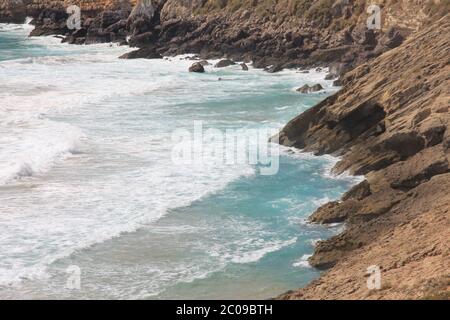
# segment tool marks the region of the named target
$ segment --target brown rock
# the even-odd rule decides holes
[[[356,201],[345,201],[343,202],[331,202],[322,206],[310,217],[310,221],[314,223],[328,224],[335,223],[339,223],[343,222],[350,216],[356,213],[360,208],[360,203]]]
[[[200,73],[204,73],[205,71],[204,67],[203,66],[200,62],[198,62],[194,63],[189,69],[189,72]]]
[[[221,60],[213,67],[218,68],[222,68],[226,67],[237,64],[233,61],[229,59],[224,59],[222,60]]]
[[[297,89],[298,92],[303,93],[310,93],[317,92],[323,90],[323,88],[320,84],[316,84],[312,86],[305,84],[305,85]]]
[[[346,200],[352,199],[361,200],[371,195],[370,185],[368,181],[364,179],[364,181],[357,185],[347,192],[346,192],[342,198],[343,201],[348,201]]]

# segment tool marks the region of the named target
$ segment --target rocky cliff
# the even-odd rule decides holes
[[[448,3],[436,3],[432,1],[379,1],[382,11],[382,30],[368,30],[366,24],[369,1],[357,0],[315,0],[242,0],[163,0],[157,25],[149,30],[140,33],[134,44],[140,47],[154,47],[159,53],[166,54],[197,53],[203,58],[227,56],[235,60],[253,61],[254,66],[259,67],[273,66],[268,71],[277,71],[286,67],[313,66],[333,64],[332,71],[338,75],[401,44],[408,35],[429,20],[431,15],[438,15],[450,8]],[[148,53],[148,48],[141,51]]]
[[[153,15],[131,13],[131,6],[137,4],[132,0],[0,0],[0,21],[19,20],[28,15],[34,17],[35,30],[32,35],[62,34],[67,36],[66,41],[73,43],[90,43],[115,41],[125,43],[128,35],[132,46],[143,48],[132,57],[150,57],[188,53],[199,54],[202,58],[221,57],[225,55],[236,60],[253,61],[255,67],[272,67],[269,71],[278,71],[285,67],[328,65],[333,64],[333,73],[340,74],[401,44],[408,35],[435,16],[444,14],[450,7],[449,0],[377,0],[382,9],[382,30],[367,30],[367,7],[373,2],[362,0],[139,0],[139,6],[146,3]],[[68,30],[65,24],[68,15],[64,9],[70,4],[80,5],[82,12],[82,30]]]
[[[339,201],[324,205],[312,215],[311,221],[317,223],[346,222],[346,230],[341,234],[318,244],[310,263],[316,267],[330,270],[306,288],[282,296],[281,299],[361,299],[450,298],[450,164],[450,14],[413,35],[402,45],[359,67],[345,75],[343,89],[290,122],[279,135],[280,143],[320,154],[331,153],[343,157],[334,169],[338,173],[348,171],[353,174],[364,174],[368,179],[351,190]],[[380,266],[382,285],[380,290],[367,290],[366,281],[367,267]]]

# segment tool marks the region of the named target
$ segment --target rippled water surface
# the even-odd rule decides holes
[[[120,299],[207,298],[267,298],[304,285],[319,274],[305,263],[315,241],[328,237],[336,231],[306,224],[304,219],[320,204],[339,197],[355,180],[344,177],[332,177],[328,173],[335,160],[329,157],[319,158],[282,148],[279,174],[262,177],[254,165],[175,165],[171,159],[173,144],[171,136],[175,129],[193,130],[193,121],[203,121],[205,126],[221,130],[243,128],[281,128],[287,121],[333,92],[330,82],[323,80],[324,74],[313,71],[308,74],[287,71],[270,75],[259,70],[241,71],[239,66],[218,70],[208,65],[206,74],[188,74],[187,69],[192,62],[181,57],[159,60],[120,60],[116,58],[131,49],[112,45],[69,46],[52,37],[28,38],[29,25],[0,25],[0,298],[116,298]],[[81,273],[81,290],[67,290],[67,281],[71,274],[66,272],[69,266],[79,266]],[[325,94],[299,95],[293,88],[318,81],[326,88]]]

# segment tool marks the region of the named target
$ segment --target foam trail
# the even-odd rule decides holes
[[[309,258],[313,256],[309,254],[305,254],[299,259],[293,263],[293,266],[296,267],[307,268],[311,268],[311,266],[308,261]]]
[[[1,167],[0,174],[0,185],[9,183],[22,178],[45,173],[57,162],[66,158],[72,154],[77,152],[83,138],[83,133],[77,128],[66,125],[62,125],[45,120],[45,127],[33,130],[26,130],[16,134],[20,134],[20,143],[11,144],[5,148],[2,148],[0,154],[0,163]],[[2,143],[4,139],[0,139],[0,145]]]
[[[209,65],[202,76],[186,72],[192,61],[179,57],[168,60],[118,60],[118,56],[131,48],[105,45],[71,46],[51,37],[27,38],[28,26],[0,26],[0,38],[5,34],[15,42],[14,54],[0,61],[0,102],[0,284],[18,286],[28,292],[45,292],[48,283],[38,281],[51,279],[56,269],[68,261],[80,259],[95,273],[99,267],[91,261],[100,261],[120,275],[123,270],[115,259],[125,257],[123,261],[144,261],[152,277],[131,271],[127,276],[127,286],[109,288],[116,298],[157,294],[181,282],[207,281],[216,271],[261,264],[273,253],[284,250],[293,250],[302,245],[288,220],[301,209],[295,201],[280,203],[273,199],[272,204],[281,208],[261,208],[261,215],[238,210],[263,204],[266,198],[246,205],[232,205],[256,186],[263,195],[273,196],[267,186],[286,181],[289,177],[259,182],[256,167],[251,165],[228,166],[224,164],[176,166],[171,162],[171,134],[175,128],[192,129],[193,120],[202,120],[210,126],[222,129],[279,127],[297,112],[309,107],[311,103],[302,101],[291,89],[307,80],[321,82],[325,74],[313,73],[309,76],[286,70],[274,76],[252,68],[243,74],[238,66],[220,70]],[[163,254],[175,253],[168,260],[145,259],[159,248],[146,249],[153,243],[164,243]],[[295,153],[291,156],[298,164],[289,168],[295,170],[318,159],[313,156]],[[209,203],[205,215],[201,215],[201,202],[211,200],[213,194],[224,197],[231,203]],[[94,296],[102,296],[100,278],[107,275],[93,275]],[[296,181],[280,187],[283,193],[298,186]],[[172,225],[180,226],[180,219],[189,227],[170,233]],[[304,194],[294,189],[292,199]],[[151,233],[157,223],[162,223],[158,232]],[[245,192],[235,190],[241,184],[245,184]],[[11,50],[7,47],[1,54],[4,58]],[[218,84],[217,77],[231,79]],[[273,209],[289,216],[273,215]],[[307,200],[319,198],[323,196],[311,195]],[[137,254],[127,259],[129,252]],[[163,230],[169,230],[165,238]]]

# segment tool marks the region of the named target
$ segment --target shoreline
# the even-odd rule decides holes
[[[361,180],[356,176],[351,175],[347,173],[333,174],[333,168],[340,160],[341,158],[330,155],[324,155],[324,157],[330,157],[330,165],[325,168],[324,174],[331,179],[341,180],[342,179]],[[329,229],[333,229],[337,228],[341,229],[346,225],[342,224],[329,224],[322,227]],[[295,151],[303,155],[307,155],[313,157],[317,157],[313,153],[309,152],[305,152],[299,149],[295,149]],[[187,59],[193,54],[185,54],[183,60],[188,60],[197,61],[192,59]],[[283,71],[292,72],[297,72],[299,69],[286,69]],[[336,232],[332,232],[337,234],[341,233],[341,230],[336,230]],[[44,37],[49,37],[53,38],[56,36],[50,35]],[[174,57],[167,57],[170,58],[180,58],[180,56],[176,56]],[[22,26],[24,25],[18,24],[10,24],[13,25]],[[309,257],[313,255],[313,253],[306,255]],[[307,224],[312,224],[311,222],[307,222]],[[356,180],[353,184],[357,184]],[[310,268],[313,266],[308,264]],[[303,262],[308,263],[307,260]],[[219,59],[215,61],[221,61]],[[255,70],[261,70],[260,68]],[[313,71],[314,69],[309,70]],[[325,72],[323,75],[325,76]]]
[[[296,74],[295,71],[289,71],[287,70],[283,72],[278,76],[275,76],[268,74],[261,70],[253,70],[251,71],[253,75],[245,75],[247,74],[238,70],[238,66],[232,69],[237,71],[223,71],[226,73],[230,72],[238,74],[242,74],[242,77],[247,78],[247,77],[254,78],[252,76],[257,74],[261,82],[263,82],[265,78],[269,83],[273,82],[275,85],[287,77],[289,80],[289,84],[285,84],[281,90],[281,91],[285,92],[284,94],[293,97],[290,101],[297,100],[297,94],[290,91],[292,83],[301,82],[305,79],[310,76],[317,77],[323,79],[324,73],[319,74],[314,72],[310,75]],[[42,44],[51,43],[50,47],[59,52],[58,46],[67,46],[64,44],[60,45],[55,42],[55,46],[52,38],[48,39],[42,38],[37,40],[32,38],[33,43]],[[273,107],[274,114],[278,114],[284,119],[282,122],[278,121],[274,121],[277,123],[273,126],[276,128],[287,120],[286,116],[286,112],[290,112],[291,115],[296,114],[291,112],[296,109],[285,110],[281,112],[277,112]],[[121,61],[116,59],[116,65],[122,64],[124,65],[129,64],[131,65],[138,64],[143,66],[152,64],[151,62],[147,61],[138,62],[138,61],[130,63],[131,62]],[[180,65],[182,66],[175,69],[179,70],[183,70],[179,72],[187,72],[187,68],[183,67],[189,63],[188,61],[182,61]],[[70,54],[69,50],[74,50],[78,52],[85,52],[85,50],[79,50],[82,48],[75,47],[67,48],[63,51],[67,50],[67,54]],[[266,297],[270,297],[285,291],[284,289],[279,291],[275,290],[276,291]],[[158,60],[157,64],[163,64],[167,66],[172,63],[169,62],[159,61]],[[101,46],[105,49],[101,49],[101,52],[108,52],[109,50],[108,46]],[[115,56],[116,49],[112,48],[111,49],[113,53],[111,54],[105,53],[109,56]],[[20,38],[25,38],[25,32],[20,31]],[[9,74],[14,74],[14,69],[10,70]],[[284,288],[283,282],[280,282],[280,287]],[[254,86],[259,87],[263,84],[259,83]],[[269,116],[267,119],[275,120],[273,117]],[[273,91],[275,92],[280,91],[278,87]],[[173,63],[178,64],[178,60],[174,60]],[[97,52],[97,49],[93,48],[91,49]],[[29,39],[25,39],[26,42],[30,41]],[[254,284],[259,286],[262,284]],[[202,76],[198,77],[198,78],[202,78]],[[327,81],[323,81],[322,84]],[[303,155],[299,156],[303,158]],[[281,234],[280,237],[284,237]],[[88,51],[88,48],[85,49]],[[319,171],[322,173],[322,170]],[[114,69],[112,66],[112,70]],[[43,84],[47,82],[43,82]],[[325,236],[322,238],[326,238]]]
[[[348,170],[353,174],[364,175],[366,180],[349,190],[340,201],[327,203],[310,216],[315,223],[345,222],[348,227],[343,233],[319,243],[310,261],[316,268],[329,270],[325,274],[304,288],[281,295],[279,299],[406,299],[436,296],[448,297],[446,262],[448,258],[445,229],[448,224],[448,197],[445,191],[449,184],[448,127],[449,110],[444,108],[447,95],[445,72],[449,65],[441,53],[450,45],[441,37],[448,32],[448,15],[430,26],[405,35],[406,41],[365,60],[355,60],[338,74],[344,87],[337,93],[327,98],[290,122],[280,134],[282,144],[321,155],[329,153],[343,158],[334,168],[338,173]],[[384,286],[376,290],[366,289],[367,269],[371,264],[379,266],[382,273]],[[263,58],[255,64],[272,73],[299,62],[268,64],[275,60]],[[137,58],[153,57],[160,53],[157,47],[143,43]],[[320,62],[322,66],[334,66],[336,55],[327,62]],[[430,78],[437,79],[424,89],[421,84]],[[442,70],[431,68],[435,62],[426,56],[433,56]],[[192,39],[181,37],[179,43],[191,44]],[[420,236],[418,243],[407,244],[408,240]],[[432,106],[427,109],[421,101],[425,101]],[[439,43],[433,43],[429,38],[439,39]],[[427,266],[433,260],[434,268]],[[180,50],[184,50],[189,46],[183,45]],[[363,96],[353,94],[361,91]],[[414,68],[420,62],[420,68]]]

